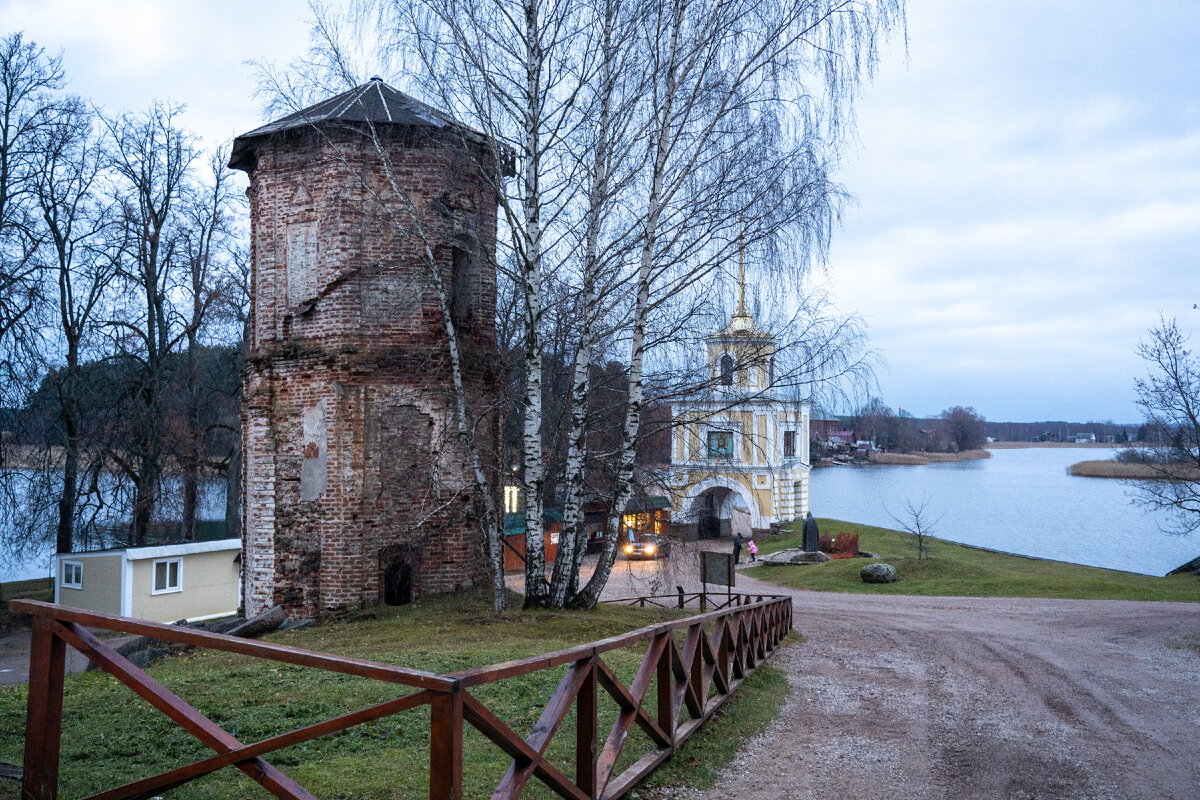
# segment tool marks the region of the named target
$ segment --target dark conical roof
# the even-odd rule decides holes
[[[252,140],[289,130],[333,121],[354,122],[369,122],[373,124],[439,128],[453,127],[477,141],[486,141],[486,137],[456,121],[453,117],[419,101],[388,85],[380,77],[374,77],[368,82],[259,127],[235,138],[229,164],[230,168],[243,169],[250,152]]]

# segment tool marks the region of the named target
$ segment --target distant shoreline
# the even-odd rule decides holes
[[[990,458],[991,454],[985,450],[969,450],[956,453],[921,452],[917,453],[888,453],[870,452],[868,462],[872,465],[925,465],[933,463],[956,462]]]
[[[1106,448],[1108,449],[1135,446],[1133,442],[1113,443],[1087,442],[1083,443],[1061,442],[1020,442],[998,441],[985,444],[986,449],[1015,449],[1038,448]]]

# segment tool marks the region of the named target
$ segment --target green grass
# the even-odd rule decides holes
[[[438,597],[409,607],[379,609],[356,619],[268,637],[271,641],[440,672],[447,672],[559,649],[611,636],[682,613],[603,606],[593,612],[515,611],[494,617],[479,596]],[[211,651],[196,650],[166,658],[149,668],[152,675],[242,741],[250,742],[408,693],[383,683]],[[210,753],[104,672],[68,677],[65,693],[60,796],[77,798],[204,757]],[[423,797],[428,795],[428,708],[423,707],[271,754],[268,759],[320,798],[363,798]],[[780,672],[764,666],[745,682],[707,733],[695,735],[674,759],[695,759],[716,769],[728,761],[744,736],[757,732],[775,714],[786,693],[786,681]],[[474,688],[470,692],[522,736],[527,734],[567,668],[561,667]],[[467,724],[464,739],[464,797],[487,797],[511,761]],[[21,764],[26,690],[23,685],[0,689],[0,760]],[[234,770],[226,769],[171,792],[170,798],[270,797],[265,791]],[[566,775],[574,773],[574,711],[564,721],[547,754]],[[604,658],[628,686],[644,651],[613,652]],[[618,766],[618,772],[648,751],[646,736],[635,725]],[[601,741],[615,717],[617,707],[601,689]],[[656,781],[693,786],[693,770],[681,768]],[[547,798],[552,795],[534,779],[524,797]],[[3,781],[0,798],[18,797],[17,782]]]
[[[29,625],[28,617],[21,615],[10,614],[8,610],[8,601],[15,599],[29,599],[52,602],[54,593],[51,578],[42,578],[30,580],[7,582],[0,585],[0,635],[19,629],[27,629]]]
[[[722,706],[701,729],[696,732],[676,754],[643,782],[644,790],[631,792],[631,798],[637,798],[639,794],[654,796],[657,788],[685,786],[701,790],[710,789],[716,782],[723,767],[730,762],[746,741],[757,735],[776,717],[789,690],[786,673],[768,662],[760,667],[737,688],[734,698]],[[799,643],[803,638],[793,631],[781,646]]]
[[[791,588],[847,592],[935,596],[1026,597],[1176,601],[1200,602],[1200,578],[1192,574],[1156,577],[996,553],[933,539],[926,558],[918,561],[915,538],[908,534],[866,525],[824,519],[818,520],[822,536],[844,532],[859,535],[859,549],[875,553],[897,569],[898,581],[891,584],[865,584],[858,573],[869,561],[862,558],[837,560],[818,565],[760,566],[751,573],[754,577]],[[766,540],[760,547],[763,554],[801,545],[798,529]]]

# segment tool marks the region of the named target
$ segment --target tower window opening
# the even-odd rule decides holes
[[[730,386],[733,385],[734,359],[727,353],[720,358],[720,369],[721,373],[720,378],[722,385]]]

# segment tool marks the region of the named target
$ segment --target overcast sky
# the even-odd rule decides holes
[[[859,105],[859,140],[847,155],[842,181],[857,198],[833,244],[831,278],[840,307],[866,317],[874,346],[888,362],[879,375],[883,400],[922,417],[956,404],[971,405],[991,420],[1029,421],[1046,419],[1135,421],[1132,379],[1144,371],[1133,350],[1162,314],[1178,318],[1186,330],[1200,329],[1196,275],[1200,238],[1200,2],[1115,2],[911,0],[908,51],[896,40]],[[186,125],[216,144],[261,122],[249,59],[285,62],[307,46],[306,6],[286,1],[171,3],[154,0],[0,0],[0,32],[22,30],[50,51],[62,50],[72,89],[110,111],[144,109],[155,97],[187,103]]]

